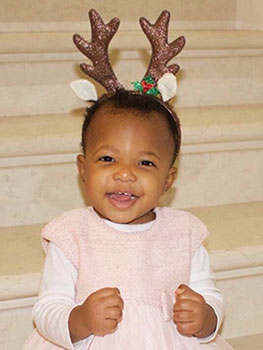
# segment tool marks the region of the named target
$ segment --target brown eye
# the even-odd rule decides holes
[[[145,160],[143,160],[139,162],[140,165],[148,167],[155,167],[155,164],[151,161]]]
[[[106,162],[114,162],[114,158],[113,158],[110,156],[103,156],[99,158],[99,161]]]

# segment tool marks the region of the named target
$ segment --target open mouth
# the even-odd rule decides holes
[[[119,210],[127,210],[131,208],[137,201],[137,200],[139,197],[133,194],[128,192],[123,192],[119,191],[117,192],[111,192],[107,193],[107,196],[110,202],[113,207]]]
[[[134,200],[139,197],[131,193],[125,192],[110,192],[112,193],[107,193],[107,196],[111,199],[118,201],[123,202]]]

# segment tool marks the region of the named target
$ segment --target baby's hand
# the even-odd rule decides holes
[[[122,317],[123,301],[117,288],[104,288],[97,291],[90,295],[82,305],[83,320],[92,334],[102,336],[106,334],[111,333],[115,331]]]
[[[173,309],[174,313],[173,319],[179,333],[185,336],[195,336],[201,338],[206,337],[212,334],[216,328],[216,324],[217,320],[214,311],[205,301],[203,297],[199,294],[195,292],[188,286],[181,284],[176,291],[176,301]]]
[[[113,332],[117,329],[118,325],[122,318],[123,301],[117,288],[104,288],[95,292],[88,297],[83,304],[73,309],[74,313],[69,320],[70,324],[71,337],[73,342],[78,340],[91,334],[102,336]],[[78,325],[76,328],[76,322]]]

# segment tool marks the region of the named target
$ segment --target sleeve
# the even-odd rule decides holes
[[[196,253],[209,233],[207,228],[205,224],[200,220],[196,217],[194,216],[189,213],[187,213],[189,217],[189,221],[191,236],[191,249],[192,259]]]
[[[210,266],[209,256],[207,250],[201,245],[195,254],[192,259],[189,286],[192,289],[203,296],[207,304],[209,304],[214,310],[217,317],[217,324],[215,332],[206,338],[198,339],[200,343],[201,342],[208,342],[214,339],[221,325],[224,315],[224,301],[222,296],[219,291],[216,287],[214,283],[214,276]]]
[[[86,350],[93,338],[92,336],[73,344],[71,341],[68,325],[69,314],[76,305],[75,300],[75,286],[77,278],[77,270],[66,257],[62,251],[52,243],[49,243],[47,249],[47,253],[41,282],[39,295],[39,299],[33,309],[33,318],[40,334],[50,341],[69,350]]]
[[[42,245],[46,254],[50,242],[54,243],[65,255],[72,265],[76,267],[78,266],[78,238],[81,231],[80,224],[81,226],[80,220],[75,210],[66,212],[53,220],[45,226],[41,233],[42,239]]]

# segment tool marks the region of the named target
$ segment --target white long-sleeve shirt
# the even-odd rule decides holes
[[[39,332],[47,339],[67,349],[74,350],[86,350],[90,342],[93,338],[93,335],[76,343],[72,344],[69,331],[68,322],[69,316],[73,308],[77,306],[75,299],[76,294],[75,289],[78,273],[77,269],[74,267],[62,251],[52,243],[49,243],[39,293],[39,299],[33,309],[33,318]],[[189,287],[204,297],[206,301],[214,310],[217,316],[217,324],[216,331],[208,338],[198,340],[201,342],[205,342],[213,339],[217,333],[222,321],[224,313],[223,298],[214,284],[214,279],[211,271],[208,253],[202,245],[192,258],[189,285]],[[110,225],[121,231],[129,232],[142,231],[146,230],[151,226],[153,222],[140,225],[133,225],[117,224],[107,221],[106,222]]]

